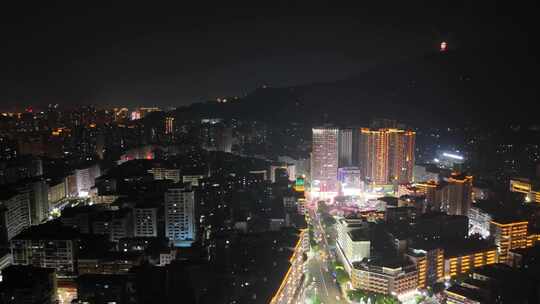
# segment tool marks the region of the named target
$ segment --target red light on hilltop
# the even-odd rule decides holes
[[[33,113],[33,108],[30,106],[28,107],[24,110],[28,113]]]
[[[440,43],[440,52],[446,52],[448,47],[448,43],[444,41]]]

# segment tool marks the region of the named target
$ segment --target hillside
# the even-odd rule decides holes
[[[529,79],[527,72],[517,75],[513,72],[516,66],[522,64],[518,58],[512,62],[504,61],[492,55],[481,52],[472,53],[456,52],[438,53],[398,62],[389,62],[347,79],[329,83],[319,83],[288,88],[260,88],[240,100],[227,103],[201,103],[178,109],[176,114],[186,117],[237,117],[247,119],[254,119],[277,123],[284,121],[297,121],[309,123],[330,122],[344,124],[364,123],[373,117],[390,117],[417,126],[439,124],[462,124],[473,121],[477,123],[495,123],[501,118],[517,121],[527,119],[527,113],[534,105],[537,98],[537,90],[534,86],[534,79]]]

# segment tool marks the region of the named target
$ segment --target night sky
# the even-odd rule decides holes
[[[0,16],[4,24],[0,30],[2,45],[0,52],[0,101],[3,110],[57,103],[65,105],[85,104],[138,106],[143,105],[178,106],[221,96],[243,95],[264,84],[278,87],[339,80],[390,61],[402,60],[435,51],[442,40],[448,41],[452,49],[485,49],[500,56],[501,60],[516,60],[516,66],[536,63],[536,49],[533,44],[536,10],[522,4],[518,7],[504,7],[488,1],[452,1],[452,6],[428,1],[429,5],[405,3],[398,6],[389,1],[367,7],[333,7],[319,2],[267,1],[272,7],[257,7],[252,0],[250,7],[223,1],[220,5],[192,6],[178,0],[178,6],[161,6],[152,1],[116,3],[109,7],[82,7],[71,2],[52,4],[48,6],[2,6]]]

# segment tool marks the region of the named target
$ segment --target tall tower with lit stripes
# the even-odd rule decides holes
[[[364,179],[374,184],[389,184],[396,180],[399,183],[407,183],[412,181],[414,162],[415,140],[415,132],[389,128],[374,130],[363,128],[360,131],[359,163]]]
[[[337,128],[329,127],[318,127],[312,129],[312,144],[311,167],[311,185],[312,189],[319,189],[320,192],[332,192],[337,191],[338,150],[338,139],[339,131]]]

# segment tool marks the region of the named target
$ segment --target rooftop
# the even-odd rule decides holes
[[[353,241],[369,241],[370,239],[369,234],[363,229],[355,229],[348,232],[348,233],[350,237]]]
[[[480,292],[476,289],[474,289],[458,285],[454,285],[452,286],[446,290],[447,293],[459,295],[467,298],[468,299],[480,302],[484,301],[483,300],[483,298]]]
[[[76,230],[72,228],[68,227],[62,225],[59,221],[55,220],[42,224],[29,227],[13,238],[13,240],[72,240],[80,238],[80,233]]]
[[[445,257],[455,257],[462,256],[470,254],[477,252],[483,252],[493,250],[497,248],[495,244],[491,242],[479,239],[472,239],[469,238],[465,239],[461,239],[445,240],[445,242],[441,243],[442,248],[444,248],[445,252]]]
[[[501,280],[506,280],[512,276],[519,275],[519,271],[505,264],[500,263],[498,264],[487,265],[473,269],[473,274],[479,274],[483,276],[489,277],[490,279]]]
[[[502,224],[506,224],[516,222],[527,221],[527,216],[521,214],[520,206],[515,205],[510,202],[505,202],[494,200],[480,200],[472,206],[490,215],[493,221]]]
[[[413,264],[408,260],[404,258],[393,256],[394,257],[386,256],[381,256],[380,258],[376,258],[364,259],[364,261],[358,262],[353,263],[354,267],[358,269],[368,269],[375,272],[384,272],[402,270],[407,271],[412,270],[416,270]]]

